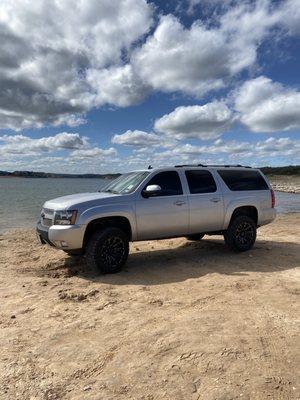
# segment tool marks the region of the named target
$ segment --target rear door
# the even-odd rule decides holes
[[[136,205],[136,215],[138,236],[138,240],[143,240],[177,236],[188,234],[189,213],[187,197],[183,192],[182,183],[179,175],[177,171],[167,171],[159,172],[151,178],[142,188],[140,192],[137,196]],[[159,185],[162,190],[161,194],[154,197],[144,198],[141,193],[144,188],[149,185]]]
[[[224,215],[223,199],[220,187],[210,171],[202,169],[186,169],[185,175],[190,193],[189,196],[189,205],[190,209],[189,214],[189,234],[220,230],[223,227]]]

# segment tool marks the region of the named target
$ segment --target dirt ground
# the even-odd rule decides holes
[[[37,244],[33,231],[13,232],[0,236],[0,287],[1,303],[0,326],[0,399],[76,399],[196,400],[263,399],[299,399],[300,366],[299,305],[300,283],[300,213],[278,217],[275,223],[260,229],[257,244],[252,251],[241,254],[233,254],[225,247],[221,237],[205,237],[201,242],[190,242],[183,238],[171,240],[136,243],[131,246],[131,255],[124,271],[118,274],[97,277],[85,268],[84,259],[67,257],[62,252]]]

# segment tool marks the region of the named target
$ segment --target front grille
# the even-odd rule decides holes
[[[45,227],[50,227],[53,223],[54,211],[50,209],[43,208],[41,212],[41,221],[42,225],[47,226]]]

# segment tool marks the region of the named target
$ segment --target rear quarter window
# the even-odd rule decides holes
[[[268,186],[266,182],[262,176],[258,171],[248,170],[218,170],[219,174],[229,189],[233,191],[237,191],[260,190],[269,190]]]

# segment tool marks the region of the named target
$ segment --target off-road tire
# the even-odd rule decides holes
[[[204,234],[194,234],[186,236],[187,239],[191,241],[199,241],[206,235]]]
[[[227,230],[226,230],[224,234],[224,238],[225,242],[230,249],[236,252],[241,252],[249,250],[253,247],[256,239],[256,224],[253,219],[245,215],[241,215],[236,217],[231,221],[229,226]]]
[[[129,249],[129,241],[125,232],[118,228],[114,227],[108,227],[95,232],[88,241],[85,254],[87,264],[91,269],[96,270],[101,274],[115,273],[120,271],[126,262],[128,257]]]

